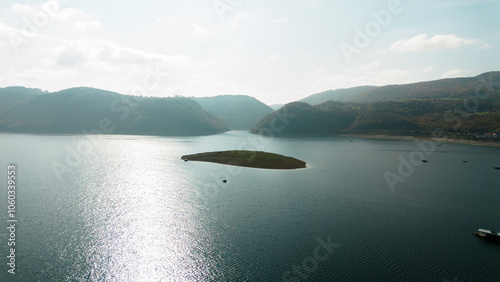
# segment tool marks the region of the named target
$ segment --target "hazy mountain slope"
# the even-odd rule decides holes
[[[258,134],[265,134],[271,130],[275,135],[326,135],[338,133],[347,128],[354,122],[357,112],[351,104],[346,104],[339,102],[330,101],[319,105],[314,106],[301,102],[293,102],[286,105],[282,108],[263,118],[251,131],[251,133]]]
[[[391,85],[379,87],[361,87],[327,91],[310,96],[301,100],[314,104],[325,99],[347,99],[347,97],[357,96],[348,102],[326,102],[316,105],[311,105],[301,102],[290,103],[262,119],[250,132],[258,134],[273,131],[275,135],[327,135],[340,133],[417,134],[429,135],[434,129],[439,128],[452,133],[487,132],[500,133],[500,72],[490,72],[473,77],[445,79],[401,85]],[[280,127],[284,115],[288,123]]]
[[[7,87],[5,88],[0,88],[0,112],[18,103],[44,93],[42,90],[22,87]]]
[[[286,104],[273,104],[268,106],[274,110],[278,110],[284,106]]]
[[[233,130],[250,130],[262,118],[273,111],[273,109],[253,97],[241,95],[222,95],[214,97],[192,98],[192,99],[200,104],[204,108],[219,118]]]
[[[271,131],[275,135],[303,136],[330,135],[341,133],[396,134],[415,134],[428,135],[434,130],[439,128],[447,132],[467,133],[472,132],[500,132],[500,101],[480,101],[474,109],[465,110],[462,106],[464,101],[458,100],[409,100],[407,101],[388,101],[368,103],[346,103],[329,101],[315,106],[300,102],[290,103],[262,119],[250,132],[256,134],[267,134]],[[459,108],[464,111],[454,111]]]
[[[375,88],[351,100],[355,102],[369,102],[393,100],[427,99],[434,98],[457,98],[461,99],[475,97],[477,88],[483,92],[492,85],[497,85],[496,91],[492,92],[492,96],[488,99],[495,99],[500,98],[500,92],[498,88],[500,84],[500,72],[488,72],[475,77],[456,78],[444,79],[432,81],[400,85],[390,85]]]
[[[325,102],[330,100],[333,101],[347,102],[355,99],[362,94],[367,92],[376,88],[375,86],[361,86],[345,89],[328,90],[320,93],[314,94],[300,100],[298,102],[304,102],[313,105],[317,105]]]
[[[62,91],[35,96],[3,111],[0,123],[0,131],[15,132],[54,133],[81,133],[85,130],[89,131],[104,128],[103,133],[122,134],[168,135],[200,135],[220,133],[228,129],[217,117],[203,109],[200,105],[188,98],[147,98],[128,96],[112,92],[90,88],[73,88]]]

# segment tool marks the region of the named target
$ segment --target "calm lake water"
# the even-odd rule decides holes
[[[500,229],[500,169],[500,152],[497,148],[450,144],[437,145],[434,152],[426,156],[427,163],[416,162],[392,191],[384,176],[387,170],[397,175],[401,159],[415,158],[421,150],[415,142],[345,138],[285,139],[258,137],[245,132],[234,131],[219,135],[200,137],[109,136],[88,139],[84,136],[21,135],[0,134],[0,186],[4,200],[0,198],[2,251],[0,281],[500,281],[500,245],[492,244],[471,235],[477,228]],[[184,154],[230,149],[256,149],[292,156],[306,161],[308,168],[297,170],[268,170],[232,167],[209,163],[185,162],[179,159]],[[7,165],[16,164],[17,185],[16,212],[16,275],[7,274],[8,237],[7,220]]]

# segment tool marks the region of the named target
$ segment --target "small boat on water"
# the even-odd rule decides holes
[[[481,237],[485,239],[497,242],[500,242],[500,233],[498,232],[482,229],[477,229],[479,230],[475,233],[473,234],[477,237]]]
[[[500,169],[500,166],[496,166],[495,169]]]

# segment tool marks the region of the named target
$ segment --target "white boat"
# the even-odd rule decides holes
[[[488,230],[484,229],[478,229],[478,230],[474,235],[478,237],[481,237],[485,239],[490,240],[497,242],[500,242],[500,233],[498,232]]]

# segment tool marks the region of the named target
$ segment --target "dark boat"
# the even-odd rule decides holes
[[[496,166],[495,169],[500,169],[500,166]]]
[[[478,229],[478,231],[474,234],[475,236],[484,238],[484,239],[500,243],[500,233],[498,232],[482,229]]]

